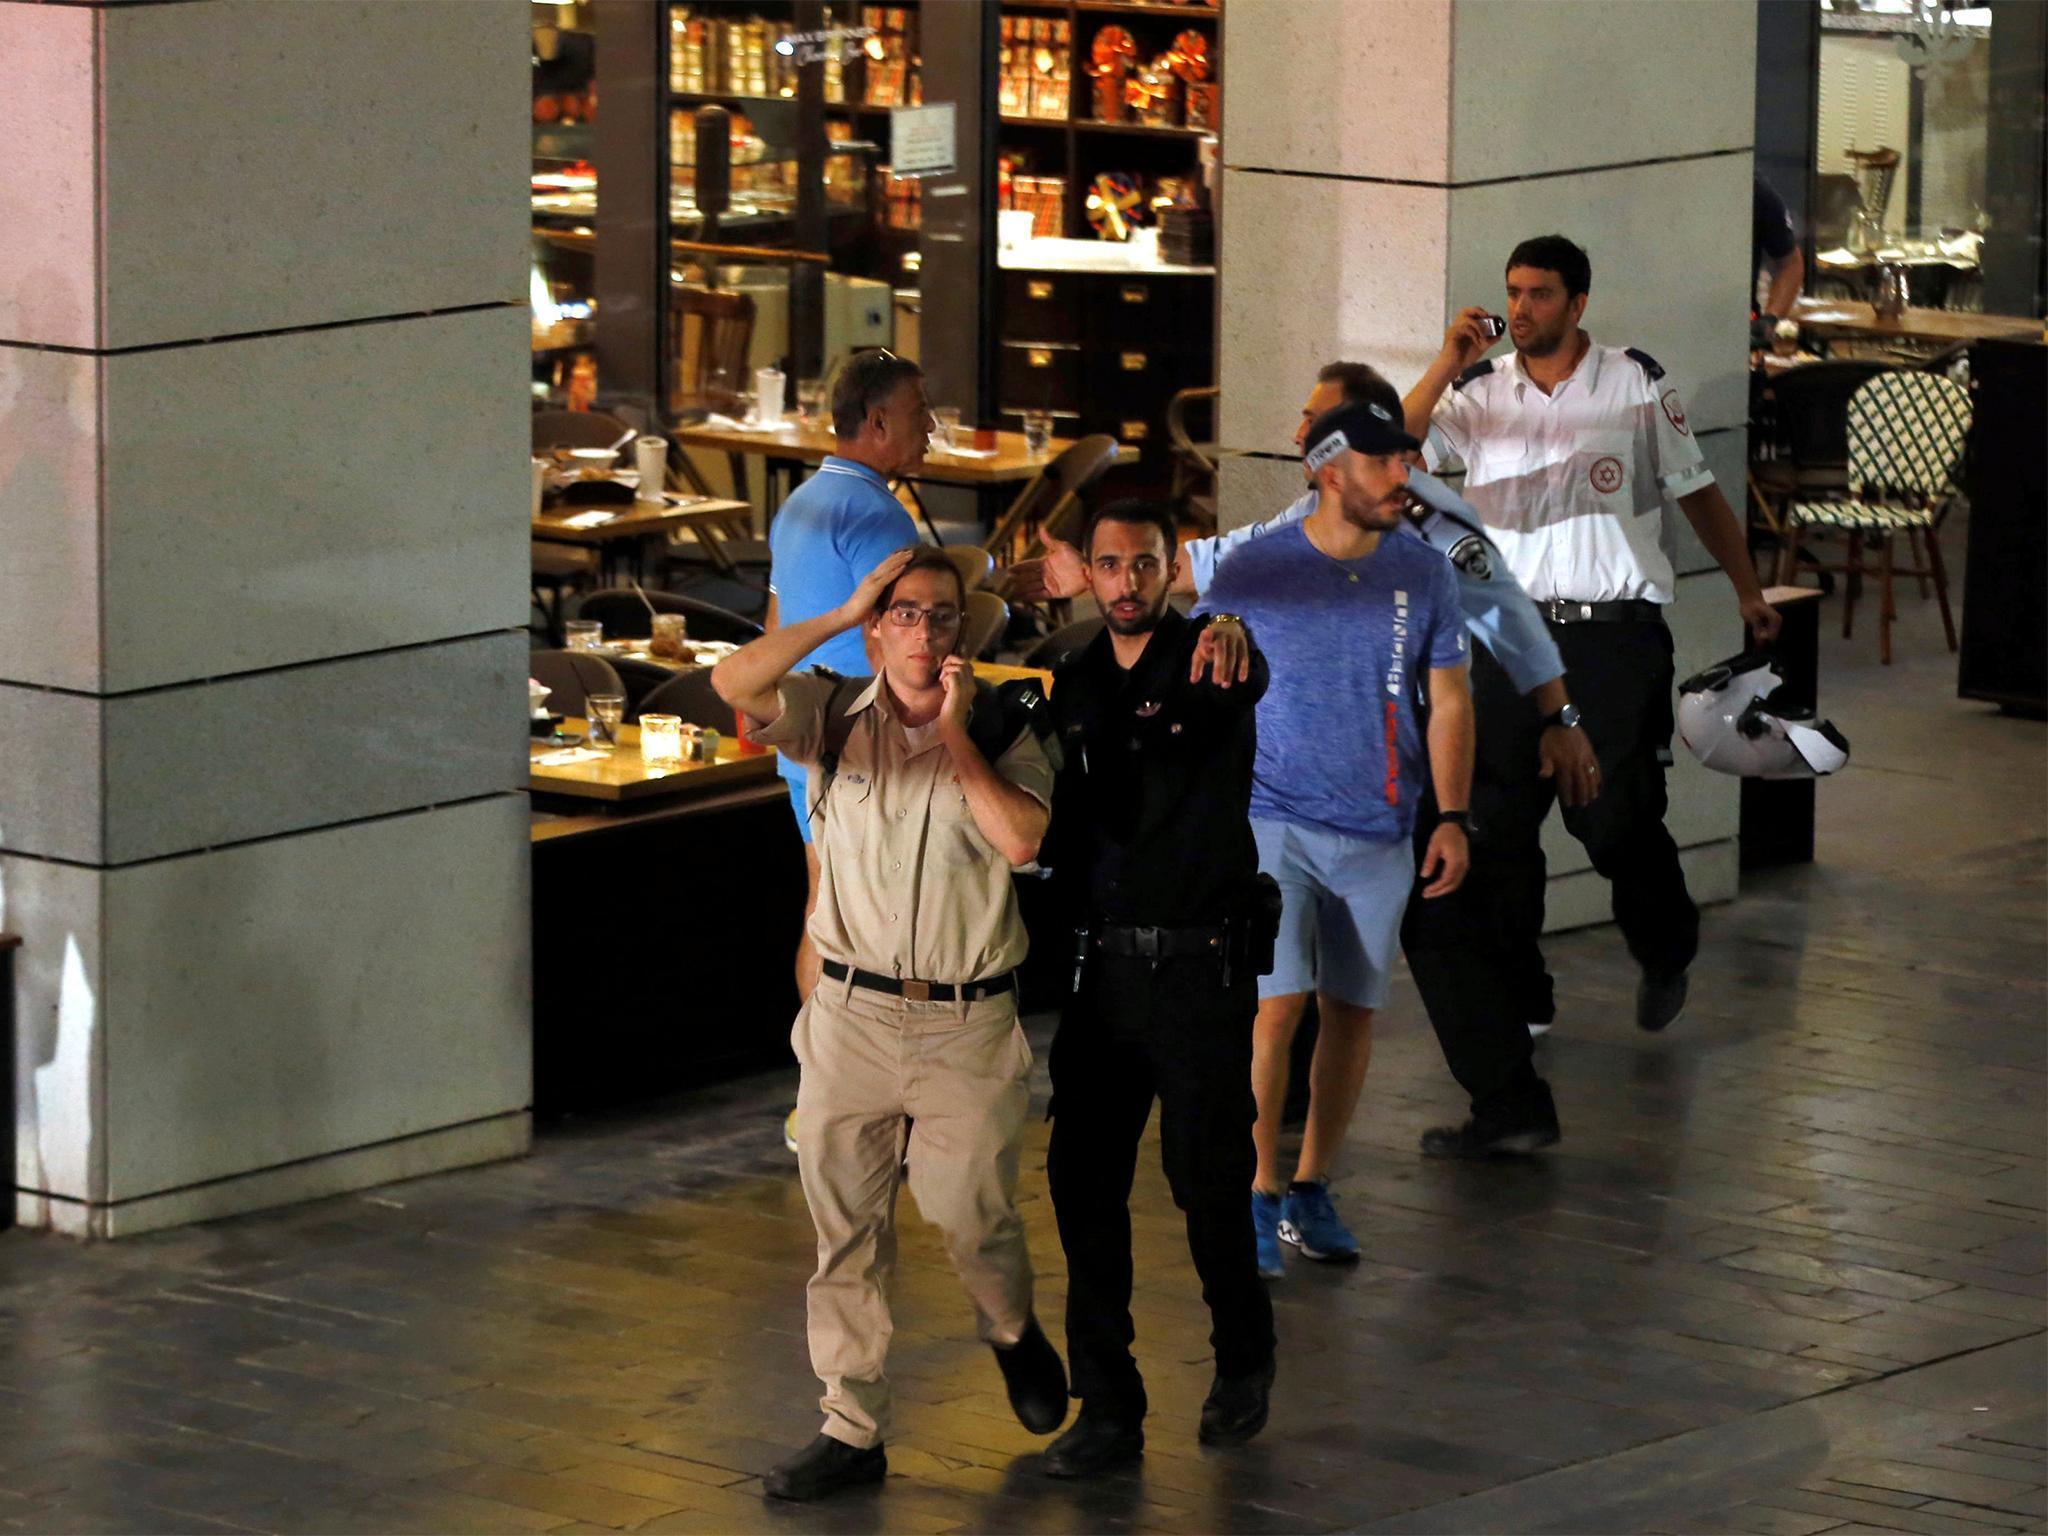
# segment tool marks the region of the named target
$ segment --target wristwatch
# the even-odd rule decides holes
[[[1545,728],[1557,727],[1567,729],[1579,729],[1582,722],[1582,713],[1575,704],[1568,702],[1557,711],[1545,717],[1542,723]]]
[[[1245,622],[1240,616],[1228,613],[1212,613],[1207,616],[1209,625],[1234,624],[1243,627]]]
[[[1439,823],[1444,824],[1455,825],[1469,835],[1471,830],[1471,818],[1469,810],[1444,810],[1439,812]]]

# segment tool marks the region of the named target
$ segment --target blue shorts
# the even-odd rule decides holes
[[[1412,838],[1373,842],[1278,820],[1252,818],[1260,869],[1281,886],[1283,906],[1273,972],[1258,981],[1260,999],[1317,991],[1360,1008],[1379,1008],[1388,995],[1402,917],[1413,885],[1415,868]]]
[[[798,766],[793,774],[785,774],[785,779],[790,795],[794,816],[801,839],[808,846],[812,841],[812,826],[807,810],[807,778],[802,768]]]

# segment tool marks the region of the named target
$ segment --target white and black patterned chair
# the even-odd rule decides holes
[[[1937,531],[1954,499],[1973,408],[1965,390],[1947,376],[1903,369],[1875,377],[1857,389],[1848,410],[1848,484],[1843,491],[1825,497],[1794,499],[1786,509],[1787,539],[1781,554],[1780,580],[1787,578],[1803,546],[1828,535],[1844,535],[1847,555],[1841,563],[1816,562],[1821,569],[1845,572],[1843,635],[1849,637],[1862,576],[1873,569],[1865,554],[1875,547],[1881,588],[1880,659],[1891,662],[1890,627],[1896,615],[1893,587],[1895,573],[1917,577],[1924,598],[1931,577],[1950,651],[1958,647]],[[1895,547],[1903,537],[1915,563],[1902,567],[1895,564]]]

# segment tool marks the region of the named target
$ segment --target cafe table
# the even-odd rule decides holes
[[[1802,297],[1795,305],[1792,317],[1802,329],[1826,338],[1907,341],[1936,348],[1994,338],[2042,337],[2044,324],[2040,319],[1937,309],[1908,308],[1896,319],[1880,318],[1868,302]]]
[[[812,467],[837,450],[837,437],[823,424],[810,424],[792,419],[773,429],[709,422],[676,427],[672,435],[684,448],[763,457],[771,479],[780,472],[787,472],[793,481],[797,470]],[[1022,433],[999,430],[991,451],[947,450],[934,447],[914,472],[898,478],[910,484],[914,500],[916,484],[931,484],[965,488],[987,495],[1034,478],[1072,442],[1053,438],[1043,456],[1028,453]],[[1115,464],[1136,463],[1140,451],[1129,444],[1119,444]],[[992,523],[990,509],[984,500],[984,523]]]
[[[642,538],[666,535],[674,529],[688,528],[715,553],[721,536],[736,520],[750,516],[751,510],[746,502],[688,494],[664,493],[661,502],[639,500],[617,505],[561,505],[545,508],[531,519],[532,538],[546,542],[597,547],[604,563],[606,579],[611,580],[620,546],[633,546],[633,563],[638,576],[637,545]]]
[[[738,647],[720,643],[709,647],[714,661],[708,662],[698,655],[680,659],[655,654],[646,639],[622,639],[607,643],[594,653],[604,657],[617,656],[650,663],[676,673],[686,672],[711,664]],[[1052,684],[1052,672],[1044,669],[977,660],[972,665],[976,677],[996,685],[1019,679],[1035,680],[1049,694]],[[694,650],[707,646],[705,642],[685,641]]]
[[[775,778],[775,754],[769,750],[743,751],[730,734],[721,733],[716,762],[650,766],[641,755],[639,726],[623,725],[617,747],[609,753],[594,751],[584,742],[563,744],[537,738],[530,742],[529,787],[533,794],[557,799],[593,802],[599,807],[619,807],[696,794]],[[561,734],[588,738],[588,721],[571,717],[562,721]]]

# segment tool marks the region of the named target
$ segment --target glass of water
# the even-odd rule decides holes
[[[564,630],[567,650],[593,651],[601,648],[603,641],[603,627],[601,621],[573,620],[565,623]]]
[[[1043,411],[1028,411],[1023,413],[1022,424],[1027,456],[1033,459],[1043,458],[1047,454],[1052,434],[1052,423],[1050,414]]]
[[[933,409],[935,426],[930,438],[934,445],[944,451],[951,451],[958,445],[962,414],[959,408],[946,407]]]
[[[818,378],[806,378],[800,380],[797,386],[797,398],[800,416],[805,426],[814,427],[825,425],[826,399],[823,381]]]
[[[589,726],[589,744],[593,749],[610,752],[616,749],[625,706],[624,695],[607,693],[588,694],[586,701],[586,716]]]

